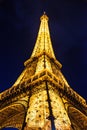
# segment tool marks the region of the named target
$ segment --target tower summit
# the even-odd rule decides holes
[[[41,16],[40,20],[41,20],[40,26],[35,46],[30,58],[24,63],[25,67],[25,68],[12,87],[6,90],[0,94],[0,129],[2,129],[6,127],[12,127],[17,128],[20,130],[87,130],[87,107],[85,99],[84,99],[71,88],[61,71],[61,67],[62,67],[61,63],[56,59],[52,46],[48,24],[49,19],[45,13]]]
[[[41,53],[45,52],[46,53],[53,58],[55,58],[55,57],[52,46],[50,35],[48,24],[48,21],[49,19],[45,13],[44,14],[40,19],[41,21],[40,28],[38,34],[38,35],[35,46],[33,51],[32,56],[35,56]]]

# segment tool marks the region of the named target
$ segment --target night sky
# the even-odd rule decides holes
[[[49,18],[49,25],[51,36],[53,46],[54,50],[57,60],[59,60],[63,66],[62,71],[68,82],[73,89],[83,97],[87,100],[87,1],[85,0],[0,0],[0,92],[1,92],[10,87],[13,85],[19,75],[20,75],[24,68],[23,64],[25,60],[27,60],[30,56],[32,52],[36,39],[40,23],[40,18],[43,14],[44,10],[45,11]]]

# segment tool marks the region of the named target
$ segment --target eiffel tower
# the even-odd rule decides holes
[[[0,129],[7,128],[11,127],[16,128],[19,130],[87,130],[87,107],[85,99],[83,98],[72,89],[66,80],[64,76],[61,71],[62,66],[60,62],[56,59],[52,46],[48,24],[48,20],[49,20],[48,16],[44,13],[42,17],[41,15],[40,21],[41,19],[40,27],[37,38],[35,46],[31,56],[24,64],[25,68],[12,87],[0,93]]]

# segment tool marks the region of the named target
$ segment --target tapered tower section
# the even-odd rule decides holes
[[[62,65],[58,60],[57,62],[52,46],[52,44],[49,31],[48,22],[48,18],[46,14],[45,14],[40,18],[41,22],[40,27],[34,49],[30,58],[24,63],[25,67],[24,71],[22,73],[12,87],[5,91],[0,94],[0,129],[4,128],[5,127],[14,127],[19,129],[20,130],[87,130],[87,108],[86,101],[71,88],[62,73],[61,70]]]

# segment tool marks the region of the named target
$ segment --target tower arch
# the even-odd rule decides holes
[[[0,111],[0,129],[14,128],[17,129],[21,130],[23,122],[24,122],[24,118],[25,116],[26,110],[24,105],[19,103],[14,103],[12,104],[7,106],[1,110]]]

